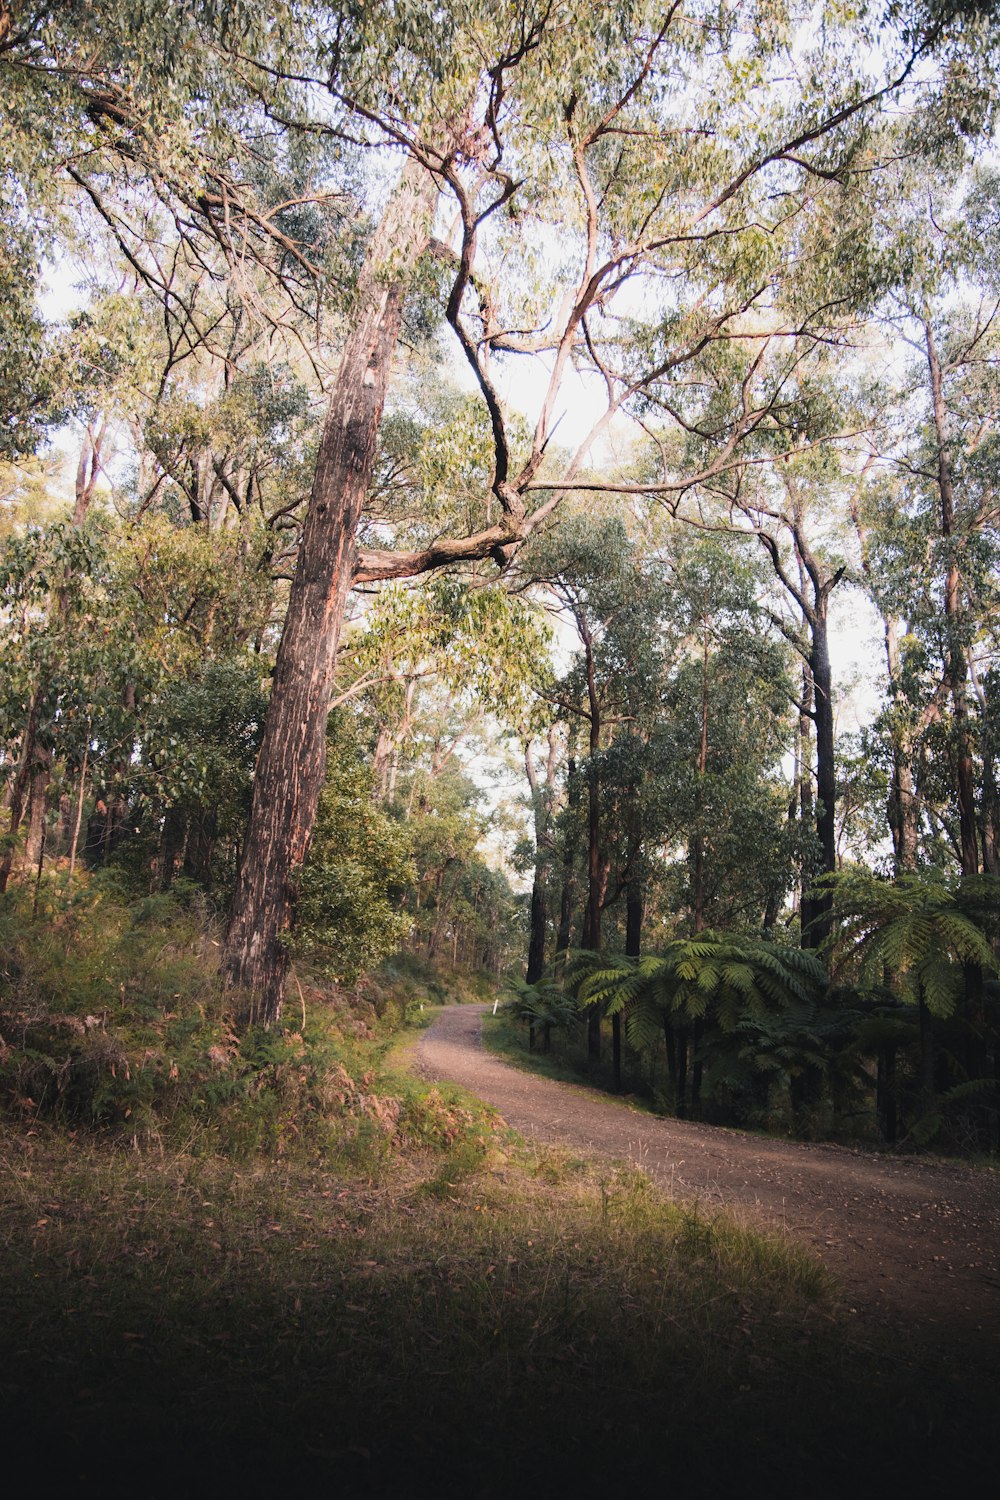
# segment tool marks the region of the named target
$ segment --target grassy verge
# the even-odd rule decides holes
[[[870,1478],[966,1474],[984,1453],[989,1390],[965,1390],[943,1360],[930,1378],[915,1355],[841,1327],[830,1315],[823,1274],[798,1248],[664,1203],[634,1171],[597,1175],[552,1153],[534,1156],[494,1133],[470,1127],[443,1151],[402,1153],[377,1176],[305,1162],[235,1164],[227,1158],[123,1151],[45,1130],[2,1134],[2,1394],[8,1464],[44,1455],[47,1476],[71,1478],[80,1494],[129,1473],[149,1493],[239,1485],[244,1492],[334,1482],[339,1494],[500,1495],[566,1485],[583,1494],[664,1474],[699,1494],[781,1465],[817,1495],[847,1485],[862,1462]]]

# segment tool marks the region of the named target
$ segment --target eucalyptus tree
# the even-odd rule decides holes
[[[529,733],[524,742],[524,766],[530,792],[533,837],[532,884],[530,898],[529,937],[525,976],[526,986],[536,986],[544,977],[546,966],[546,947],[550,915],[550,899],[549,890],[555,851],[555,822],[560,743],[559,723],[549,724],[545,740],[545,754],[541,769],[536,762],[533,738]]]
[[[758,541],[777,585],[777,597],[766,609],[778,630],[801,660],[801,687],[797,695],[799,726],[796,756],[801,818],[814,826],[821,871],[833,871],[837,864],[837,786],[834,684],[830,645],[830,598],[848,571],[849,558],[843,548],[848,496],[858,479],[842,466],[827,439],[841,436],[841,411],[820,383],[804,392],[785,418],[798,430],[798,453],[791,454],[773,471],[754,475],[736,485],[720,487],[717,506],[692,514],[694,524],[739,538],[747,534]],[[815,869],[804,869],[800,911],[803,939],[815,945],[821,941],[828,918],[828,901],[809,893]],[[812,762],[813,734],[815,747],[815,780]]]
[[[956,204],[964,164],[952,162],[900,175],[901,194],[883,211],[884,231],[900,249],[895,282],[879,309],[884,325],[910,355],[901,377],[882,388],[864,488],[853,507],[868,588],[884,619],[890,698],[883,725],[892,747],[894,784],[890,818],[899,870],[915,869],[929,818],[939,813],[946,839],[943,854],[969,876],[995,859],[990,824],[995,777],[988,751],[988,707],[983,685],[996,658],[989,625],[997,598],[1000,539],[997,498],[997,326],[1000,297],[993,256],[997,236],[991,226],[993,181],[989,172],[964,180],[964,199]]]
[[[74,183],[135,271],[157,287],[192,341],[206,331],[175,296],[170,268],[144,249],[143,224],[125,222],[113,186],[125,176],[154,216],[165,211],[175,239],[238,280],[250,258],[265,261],[300,304],[324,278],[323,248],[313,254],[316,222],[302,203],[346,194],[359,152],[404,164],[369,238],[340,326],[339,357],[293,577],[224,963],[231,984],[265,995],[265,1015],[278,1013],[297,870],[307,852],[323,771],[323,732],[347,591],[352,582],[408,576],[476,557],[504,562],[574,486],[677,496],[697,480],[738,471],[746,438],[778,421],[784,386],[831,321],[829,284],[797,272],[810,253],[809,219],[836,241],[842,179],[869,118],[939,40],[938,22],[904,27],[867,50],[857,47],[858,17],[833,11],[804,35],[770,7],[601,5],[581,14],[561,2],[498,8],[475,3],[260,6],[252,2],[157,9],[128,0],[40,9],[5,29],[2,61],[17,90],[14,109],[49,112],[42,154]],[[468,365],[490,424],[493,458],[471,528],[458,535],[423,534],[412,545],[358,547],[357,538],[406,297],[419,264]],[[518,452],[501,394],[502,365],[521,356],[549,361],[529,443]],[[599,439],[629,414],[652,436],[655,467],[635,482],[595,473]],[[578,366],[605,409],[566,463],[555,464],[550,442]],[[326,195],[314,170],[303,188],[293,169],[313,146],[329,148]],[[674,439],[697,426],[712,448],[692,474]],[[353,244],[353,221],[333,211],[332,257]],[[702,399],[720,361],[728,367],[724,394]],[[258,173],[260,159],[284,166],[293,190],[279,191],[280,172]]]
[[[636,528],[629,530],[617,515],[590,520],[577,513],[530,549],[521,561],[527,576],[553,600],[576,647],[569,671],[548,690],[552,711],[567,723],[579,725],[588,751],[581,767],[573,770],[586,784],[586,890],[581,947],[594,950],[601,948],[603,910],[626,890],[631,893],[634,924],[640,911],[640,859],[645,830],[639,809],[642,755],[623,758],[619,732],[627,723],[638,745],[655,720],[658,695],[666,676],[671,638],[668,617],[669,594],[664,590],[661,572]],[[592,1057],[599,1053],[599,1014],[589,1017],[588,1043]],[[618,864],[617,890],[612,888],[613,865]],[[567,821],[572,822],[575,808],[566,807]],[[573,841],[576,829],[566,829],[563,835]]]

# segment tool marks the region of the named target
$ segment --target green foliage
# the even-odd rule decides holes
[[[224,659],[195,666],[188,678],[166,682],[149,704],[143,727],[143,759],[133,773],[132,786],[155,808],[174,808],[190,813],[211,813],[216,834],[241,832],[249,805],[252,770],[262,734],[266,705],[259,668],[245,658]]]
[[[732,1032],[744,1017],[759,1018],[779,1013],[795,1003],[807,1004],[822,991],[828,981],[824,966],[809,952],[736,935],[705,931],[690,938],[673,940],[662,954],[636,958],[574,953],[568,975],[580,1004],[601,1006],[609,1014],[623,1013],[630,1041],[639,1048],[651,1045],[661,1032],[664,1020],[675,1017],[701,1021],[710,1018],[724,1032]]]
[[[830,949],[840,969],[856,973],[863,984],[881,984],[886,972],[903,997],[914,1003],[921,998],[934,1015],[948,1018],[965,992],[968,965],[990,974],[997,972],[997,959],[983,928],[984,917],[994,919],[1000,906],[1000,882],[985,876],[950,881],[936,872],[902,875],[892,880],[881,879],[862,869],[852,869],[823,877],[818,886],[832,894],[835,927]]]
[[[513,992],[504,1005],[504,1011],[515,1020],[532,1028],[542,1030],[547,1040],[552,1029],[567,1030],[576,1025],[580,1017],[575,997],[555,980],[543,980],[530,984],[518,978],[510,978],[507,982]]]
[[[280,1025],[238,1033],[217,981],[218,942],[197,892],[179,882],[171,892],[129,902],[105,875],[84,880],[71,897],[48,891],[46,908],[33,915],[30,901],[12,891],[0,905],[0,1110],[23,1123],[47,1122],[136,1146],[223,1153],[233,1158],[339,1156],[361,1171],[381,1171],[395,1150],[484,1152],[496,1129],[490,1114],[451,1088],[430,1088],[395,1067],[385,1054],[395,1032],[419,1019],[418,1000],[427,995],[427,971],[404,962],[353,990],[301,984],[301,1008],[294,1002]]]
[[[328,745],[327,774],[311,848],[301,875],[292,943],[294,953],[316,956],[325,972],[339,979],[353,979],[398,947],[410,928],[411,919],[402,907],[415,879],[412,833],[373,800],[373,778],[351,737],[349,722],[332,719]]]

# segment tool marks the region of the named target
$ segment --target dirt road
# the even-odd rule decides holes
[[[541,1078],[508,1066],[481,1048],[481,1005],[445,1008],[419,1042],[416,1065],[426,1077],[452,1079],[493,1106],[524,1136],[563,1145],[580,1154],[636,1162],[674,1196],[732,1210],[781,1229],[812,1245],[840,1281],[848,1308],[925,1332],[931,1340],[966,1346],[1000,1366],[1000,1172],[970,1169],[948,1163],[767,1139],[735,1131],[653,1117],[592,1090]]]

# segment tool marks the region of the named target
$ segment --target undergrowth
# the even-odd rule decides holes
[[[0,909],[0,1108],[29,1124],[44,1121],[104,1135],[137,1148],[154,1146],[233,1156],[338,1153],[373,1170],[403,1143],[446,1147],[473,1122],[469,1107],[446,1089],[428,1089],[397,1069],[388,1088],[384,1058],[400,1028],[429,1014],[425,1007],[453,997],[439,978],[401,961],[345,990],[293,975],[283,1020],[269,1029],[238,1030],[218,982],[219,937],[199,903],[170,893],[128,904],[109,881],[85,882],[71,898],[49,891],[50,909],[33,915],[25,893],[11,892]]]

